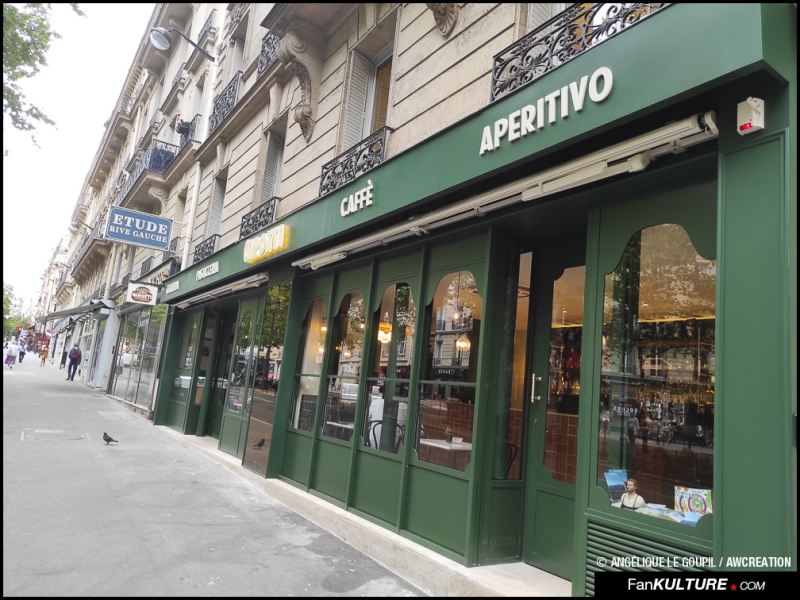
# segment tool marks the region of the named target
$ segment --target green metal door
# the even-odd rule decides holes
[[[578,457],[577,450],[581,379],[581,351],[585,270],[585,235],[579,235],[543,243],[539,252],[534,252],[536,280],[533,299],[532,363],[527,377],[529,388],[528,434],[527,481],[524,526],[523,561],[569,580],[573,556],[573,539],[575,515],[575,488]]]
[[[252,405],[254,387],[257,368],[256,364],[258,352],[257,333],[260,329],[260,320],[263,310],[259,310],[262,299],[255,298],[242,301],[240,305],[239,314],[236,322],[230,364],[219,442],[220,449],[239,458],[243,457],[247,431],[247,423]]]

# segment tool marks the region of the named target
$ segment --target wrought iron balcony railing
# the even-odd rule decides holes
[[[178,151],[177,147],[162,141],[157,140],[153,140],[147,149],[139,159],[125,182],[116,198],[115,205],[120,205],[130,190],[145,170],[150,170],[158,173],[162,173],[167,169],[174,159]]]
[[[320,184],[320,196],[323,196],[337,189],[354,181],[359,177],[382,163],[385,157],[385,151],[389,133],[394,130],[387,126],[378,130],[362,141],[323,166]]]
[[[453,330],[471,330],[473,325],[473,320],[472,316],[468,316],[461,319],[454,319],[451,326]]]
[[[186,66],[186,62],[182,63],[173,79],[171,88],[174,88],[182,82],[186,80],[187,75]]]
[[[209,125],[209,133],[214,131],[219,124],[231,113],[238,99],[238,91],[242,72],[238,71],[229,83],[214,101],[212,113]]]
[[[528,84],[586,51],[664,8],[669,7],[670,3],[597,3],[593,4],[574,4],[494,56],[492,71],[491,102]]]
[[[152,268],[152,263],[153,261],[152,257],[149,257],[143,262],[140,273],[140,278],[144,277]]]
[[[281,40],[278,36],[268,33],[262,40],[261,48],[259,58],[257,72],[257,78],[267,71],[277,58],[277,47]]]
[[[281,198],[273,197],[255,209],[242,217],[239,240],[243,239],[267,227],[273,223],[275,219],[275,211],[277,203]]]
[[[70,265],[70,271],[74,271],[75,267],[83,260],[92,244],[95,240],[102,240],[100,233],[102,228],[98,222],[94,227],[94,228],[84,233],[77,247],[78,248]]]
[[[137,98],[134,96],[128,94],[124,94],[119,100],[116,108],[117,112],[119,112],[127,116],[131,114],[134,105]]]
[[[191,121],[187,123],[182,121],[178,126],[177,130],[180,135],[179,152],[183,150],[183,149],[190,140],[195,140],[197,131],[200,121],[201,115],[197,114]]]
[[[217,243],[220,238],[220,234],[214,234],[196,246],[194,252],[194,263],[199,262],[212,255],[217,249]]]
[[[200,31],[197,37],[198,44],[200,43],[206,33],[214,26],[214,22],[216,13],[216,9],[213,9],[211,13]]]

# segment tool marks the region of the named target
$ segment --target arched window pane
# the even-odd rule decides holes
[[[404,283],[389,285],[384,292],[380,306],[374,317],[375,326],[371,330],[377,338],[376,350],[372,358],[370,377],[367,382],[368,396],[361,436],[366,446],[396,454],[404,443],[413,339],[416,321],[416,310],[410,286]]]
[[[360,380],[360,364],[364,345],[365,325],[365,310],[363,297],[358,291],[344,296],[334,320],[329,329],[334,346],[329,362],[329,374],[326,388],[325,417],[321,425],[323,435],[347,441],[351,439],[354,429],[355,414]]]
[[[607,486],[613,505],[692,525],[703,515],[713,512],[713,439],[715,396],[715,308],[716,262],[699,256],[683,227],[670,223],[643,229],[631,238],[615,271],[605,276],[600,415],[598,465],[599,484]],[[625,480],[633,479],[636,490],[625,491]]]
[[[429,354],[421,387],[420,413],[417,451],[421,460],[462,471],[466,469],[471,459],[474,408],[477,376],[477,363],[482,315],[482,297],[478,294],[474,275],[467,270],[447,274],[439,282],[431,306],[431,324],[428,347]]]

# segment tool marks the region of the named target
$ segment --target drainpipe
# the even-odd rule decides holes
[[[188,269],[190,249],[195,223],[197,205],[199,201],[199,191],[202,179],[202,163],[197,160],[192,194],[188,218],[184,219],[187,226],[184,247],[182,255],[181,270]],[[215,41],[214,52],[215,59],[211,64],[208,78],[212,87],[207,99],[201,126],[201,143],[207,139],[211,113],[213,109],[214,91],[215,91],[218,65],[223,38],[223,27],[218,27],[217,36]],[[225,11],[219,10],[218,14],[223,15]]]

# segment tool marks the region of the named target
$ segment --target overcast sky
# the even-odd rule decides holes
[[[104,132],[103,125],[110,117],[155,4],[79,4],[86,17],[80,17],[66,4],[53,3],[51,25],[63,37],[53,41],[47,56],[47,64],[37,76],[22,81],[22,88],[27,100],[56,122],[56,126],[38,125],[36,136],[40,149],[34,146],[28,133],[16,131],[4,119],[3,148],[9,153],[3,160],[3,283],[12,285],[16,298],[23,298],[25,310],[38,301],[44,272],[61,238],[67,234],[73,210],[80,195],[84,181]]]

